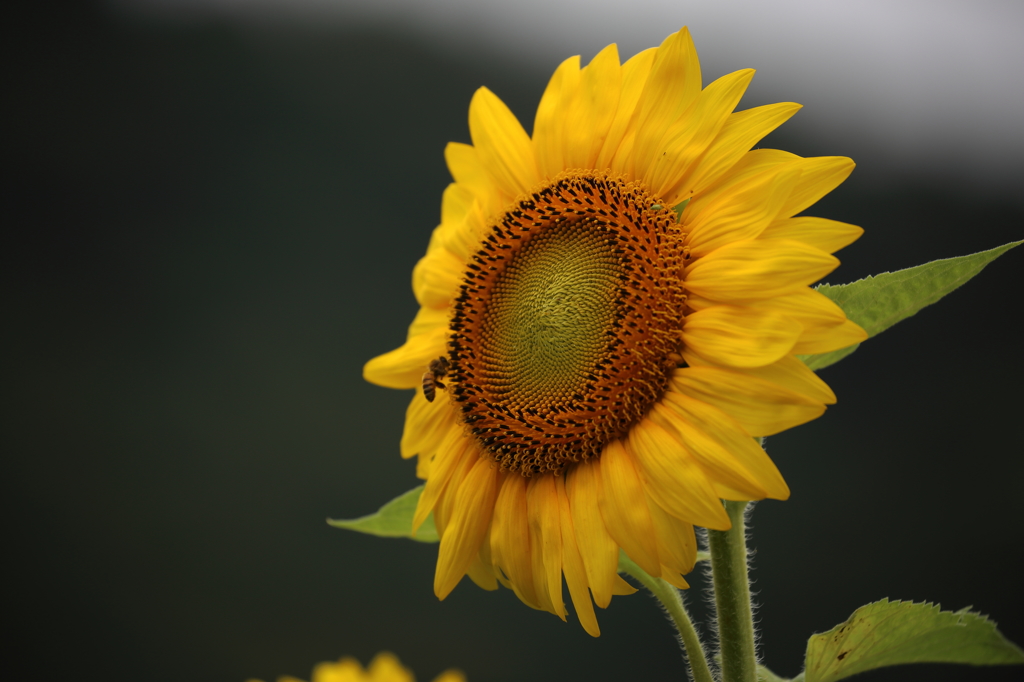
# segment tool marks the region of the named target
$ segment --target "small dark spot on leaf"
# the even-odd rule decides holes
[[[837,660],[843,660],[850,652],[849,650],[841,652],[837,657]]]

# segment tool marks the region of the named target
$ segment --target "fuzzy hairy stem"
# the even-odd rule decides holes
[[[619,562],[619,570],[626,573],[638,581],[658,599],[675,626],[689,664],[691,678],[696,682],[714,682],[714,678],[709,667],[703,645],[695,628],[689,617],[678,589],[662,579],[651,577],[622,552]]]
[[[722,677],[723,682],[757,682],[758,678],[753,622],[748,573],[745,531],[745,512],[748,502],[725,501],[725,506],[733,526],[727,531],[708,530],[708,545],[711,555],[711,567],[718,627]]]

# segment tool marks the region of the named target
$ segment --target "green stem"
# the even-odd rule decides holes
[[[677,630],[688,660],[694,682],[714,682],[701,641],[686,610],[679,590],[662,579],[652,577],[627,557],[624,553],[620,553],[619,570],[626,573],[638,581],[657,598],[671,618]]]
[[[711,563],[717,616],[722,676],[723,682],[757,682],[758,678],[748,574],[744,515],[748,502],[725,501],[725,507],[733,526],[727,531],[708,530],[708,543],[711,555]]]

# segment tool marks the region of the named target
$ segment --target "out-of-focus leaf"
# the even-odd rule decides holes
[[[417,504],[424,487],[421,485],[388,502],[375,513],[355,519],[347,520],[327,519],[331,526],[383,537],[404,537],[423,542],[438,542],[439,540],[433,521],[432,515],[421,525],[414,537],[412,533],[412,521]]]

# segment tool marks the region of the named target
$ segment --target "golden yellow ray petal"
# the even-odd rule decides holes
[[[823,380],[803,362],[792,356],[787,356],[773,364],[763,367],[743,370],[747,374],[771,382],[786,389],[803,395],[811,399],[828,405],[835,404],[836,400],[835,394]]]
[[[433,463],[436,458],[436,452],[429,455],[417,456],[416,471],[416,477],[422,480],[427,480],[429,477],[429,473]]]
[[[685,270],[685,287],[700,296],[728,303],[744,303],[762,300],[791,293],[823,277],[836,268],[839,262],[836,258],[804,243],[791,240],[762,240],[758,239],[730,243],[699,259]]]
[[[733,168],[752,146],[791,117],[800,109],[801,105],[793,103],[777,103],[753,108],[731,114],[713,142],[704,153],[699,161],[687,175],[681,185],[682,193],[699,194],[715,183],[728,171]]]
[[[485,167],[477,149],[467,144],[454,142],[450,142],[446,145],[444,153],[447,166],[452,177],[458,185],[464,187],[471,192],[484,212],[488,214],[495,212],[500,206],[500,198],[493,180]]]
[[[612,591],[612,596],[627,596],[636,593],[638,590],[624,580],[617,573],[613,582]]]
[[[551,179],[567,168],[564,153],[565,122],[567,111],[578,94],[580,81],[580,56],[573,56],[562,62],[551,77],[539,104],[535,116],[532,141],[538,171],[541,178]]]
[[[863,229],[857,226],[823,218],[809,217],[797,217],[776,220],[760,234],[760,239],[773,239],[780,238],[800,241],[829,253],[833,253],[852,243],[863,234]]]
[[[441,224],[458,224],[465,220],[477,198],[468,186],[453,182],[448,185],[442,195]]]
[[[752,500],[765,498],[786,499],[789,495],[788,486],[769,456],[738,422],[716,407],[670,389],[664,394],[659,414],[669,423],[673,430],[712,477],[741,493],[737,499]]]
[[[506,575],[516,595],[525,603],[533,608],[541,608],[533,578],[532,552],[527,505],[527,480],[521,476],[513,474],[504,477],[496,502],[492,521],[491,542],[492,560]]]
[[[661,578],[678,589],[687,589],[690,587],[687,581],[680,575],[674,573],[670,568],[663,566]]]
[[[432,402],[428,402],[423,396],[421,390],[417,390],[407,408],[403,432],[400,445],[401,456],[406,459],[418,454],[430,455],[436,452],[444,438],[455,426],[454,411],[445,396],[440,395]]]
[[[478,557],[475,557],[469,567],[466,573],[475,584],[484,590],[491,591],[497,590],[498,586],[497,579],[492,568]],[[484,543],[487,544],[486,537]]]
[[[646,417],[632,426],[626,440],[626,449],[638,462],[646,493],[664,509],[677,518],[705,527],[724,531],[732,526],[729,519],[705,473],[676,437]],[[666,563],[663,556],[660,563]]]
[[[600,636],[600,631],[591,599],[586,571],[577,545],[572,513],[565,486],[565,475],[554,476],[562,542],[562,564],[566,582],[578,619],[588,634],[594,637]]]
[[[443,194],[441,223],[433,230],[427,250],[429,252],[437,248],[446,249],[464,261],[468,259],[478,246],[478,235],[483,226],[477,197],[466,186],[455,183],[451,183]]]
[[[706,473],[718,498],[722,496],[720,490],[723,485],[729,490],[741,493],[734,499],[753,500],[762,499],[767,496],[767,492],[754,475],[741,463],[742,456],[735,456],[724,448],[721,443],[712,438],[682,412],[679,407],[668,400],[667,395],[672,391],[667,391],[661,403],[655,405],[650,414],[650,419],[672,433],[677,438],[684,443],[690,453]],[[752,445],[756,442],[745,434],[737,424],[737,428]],[[682,394],[673,393],[676,397]]]
[[[800,179],[780,213],[781,217],[790,217],[808,208],[834,189],[848,177],[855,167],[853,160],[846,157],[813,157],[802,160],[798,165],[801,171]]]
[[[454,474],[459,470],[462,463],[477,456],[476,448],[470,440],[465,437],[460,425],[453,424],[443,439],[431,464],[429,477],[418,501],[412,524],[413,534],[419,528],[436,506]],[[455,483],[456,489],[459,481]]]
[[[636,132],[636,136],[631,167],[624,169],[634,177],[641,177],[663,151],[662,142],[667,131],[693,104],[700,94],[702,85],[698,57],[687,27],[666,38],[658,49],[643,91],[636,106],[636,115],[630,127]]]
[[[446,352],[447,327],[438,327],[433,330],[410,339],[399,348],[372,359],[365,364],[363,371],[364,379],[372,383],[389,388],[404,389],[413,388],[421,385],[423,375],[430,361]]]
[[[717,194],[714,201],[696,206],[687,219],[687,234],[685,240],[692,257],[701,257],[729,243],[758,237],[776,218],[799,178],[799,172],[793,169],[793,164],[786,163],[753,176]]]
[[[635,112],[636,104],[642,92],[658,49],[651,48],[634,56],[622,65],[621,79],[622,79],[621,91],[614,117],[594,166],[596,170],[612,169],[617,172],[624,171],[623,165],[629,156],[628,150],[620,154],[621,146]],[[631,151],[632,144],[628,147]],[[617,166],[616,159],[620,162]]]
[[[467,682],[465,675],[460,671],[452,669],[454,670],[446,670],[435,678],[432,682]],[[385,682],[393,682],[389,680]]]
[[[531,189],[539,180],[532,144],[530,139],[519,122],[505,104],[487,88],[481,87],[475,93],[470,103],[469,116],[470,134],[482,164],[489,172],[500,190],[510,199]]]
[[[790,317],[777,313],[744,306],[717,305],[692,313],[685,318],[682,334],[683,343],[689,350],[712,362],[732,367],[761,367],[775,362],[790,352],[803,330],[802,326]]]
[[[564,159],[567,168],[593,168],[615,116],[621,91],[622,70],[616,44],[611,44],[598,53],[582,71],[578,93],[564,123]]]
[[[696,562],[697,544],[692,524],[683,521],[672,516],[658,505],[652,498],[648,497],[648,504],[657,534],[662,565],[674,573],[684,575],[691,572]]]
[[[756,176],[766,173],[775,173],[783,166],[802,158],[792,153],[771,149],[758,149],[748,152],[725,174],[694,195],[683,215],[683,224],[688,228],[695,218],[703,213],[705,207],[718,202],[723,194],[733,192],[735,187],[751,181]]]
[[[562,542],[558,503],[555,488],[554,474],[541,474],[533,477],[527,482],[527,506],[532,552],[534,583],[542,604],[564,621],[566,617],[566,612],[562,598]]]
[[[868,337],[867,332],[852,321],[848,320],[838,326],[826,329],[819,328],[802,335],[792,350],[796,354],[813,354],[829,352],[850,346],[865,341]]]
[[[755,437],[772,435],[819,417],[826,410],[823,403],[754,376],[741,370],[732,370],[714,367],[688,367],[673,370],[671,383],[677,391],[719,408],[738,422],[748,434]]]
[[[576,540],[585,568],[588,582],[596,604],[602,608],[607,608],[611,600],[614,578],[617,572],[618,546],[609,534],[600,513],[598,473],[594,469],[600,466],[600,459],[593,459],[574,465],[566,475],[566,486],[572,514]]]
[[[400,661],[391,652],[382,652],[377,654],[368,666],[365,673],[357,665],[353,670],[353,674],[348,672],[336,671],[338,677],[326,676],[321,676],[315,671],[311,682],[361,682],[365,681],[382,682],[414,682],[414,677],[410,670],[401,665]]]
[[[683,118],[668,130],[661,142],[661,153],[656,155],[646,167],[636,166],[636,173],[642,176],[654,193],[674,205],[690,195],[680,196],[685,176],[715,139],[738,103],[754,74],[754,69],[745,69],[719,78],[702,91],[691,109],[684,114]]]
[[[846,314],[841,308],[821,293],[809,288],[803,287],[788,294],[758,302],[750,306],[762,310],[767,310],[788,316],[798,321],[806,330],[819,328],[826,329],[833,328],[840,325],[846,321]]]
[[[479,552],[481,544],[487,536],[498,488],[499,470],[488,457],[478,457],[465,479],[455,492],[456,500],[452,514],[441,538],[434,584],[435,595],[440,599],[444,599],[458,583],[467,571]]]
[[[655,576],[659,574],[660,562],[654,528],[646,502],[644,485],[636,469],[636,465],[620,440],[612,440],[606,444],[599,461],[599,466],[593,467],[599,482],[599,506],[606,528],[611,536],[633,561],[649,574]]]
[[[458,463],[446,487],[442,492],[433,510],[433,518],[438,537],[443,537],[448,524],[455,510],[458,499],[458,491],[479,459],[484,456],[475,442],[467,439],[467,447],[465,453]]]
[[[412,283],[414,294],[419,305],[445,309],[456,292],[460,283],[460,278],[465,268],[465,261],[446,249],[437,248],[430,251],[420,259],[413,270]]]
[[[439,327],[443,327],[447,328],[450,315],[448,308],[435,308],[422,306],[418,311],[413,321],[410,325],[407,334],[407,340],[433,330]]]

